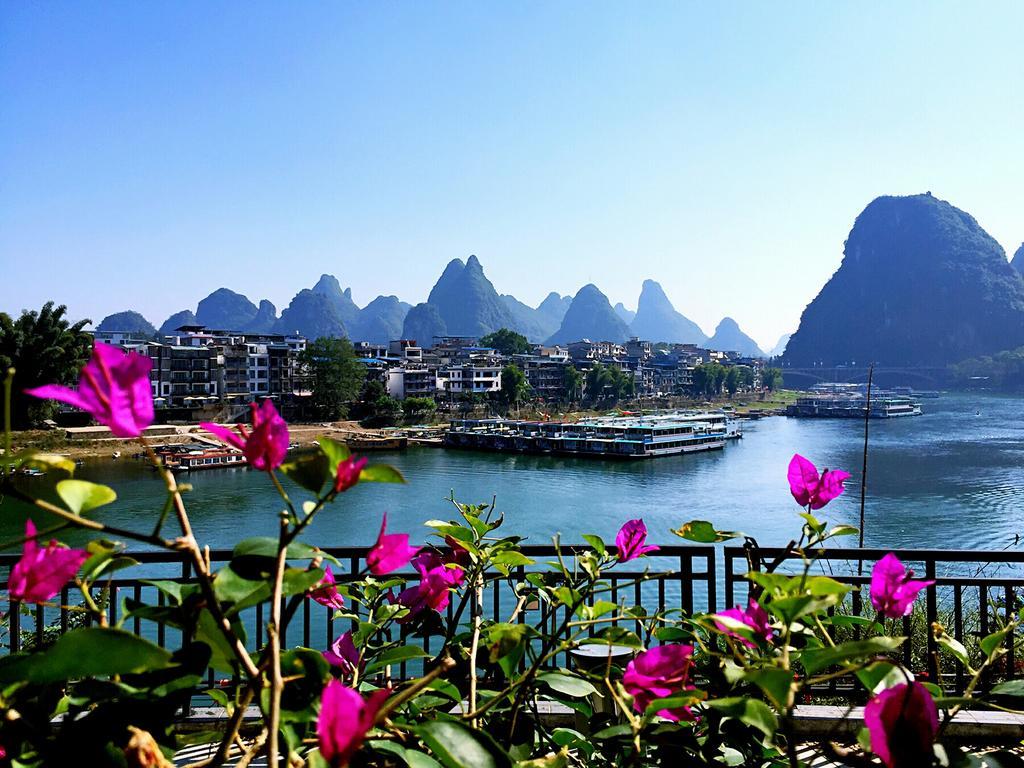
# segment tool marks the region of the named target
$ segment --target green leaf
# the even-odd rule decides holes
[[[685,539],[701,543],[717,543],[743,536],[741,532],[723,531],[716,530],[709,521],[695,520],[686,523],[679,528],[672,530],[672,533]]]
[[[280,469],[288,478],[300,486],[318,495],[326,481],[334,476],[330,470],[328,458],[322,452],[316,452],[303,455],[281,465]]]
[[[593,684],[582,678],[559,672],[547,672],[537,676],[538,681],[544,683],[552,689],[558,692],[574,698],[580,698],[593,695],[598,695],[598,691]]]
[[[111,503],[116,500],[117,496],[114,490],[106,486],[93,483],[88,481],[73,479],[60,480],[56,485],[56,491],[69,510],[78,515],[84,514],[94,509]]]
[[[367,665],[366,672],[370,673],[391,665],[418,658],[423,658],[429,656],[423,649],[417,646],[410,645],[406,645],[389,649],[385,651]]]
[[[379,464],[366,466],[360,473],[359,482],[406,483],[405,479],[399,470],[389,465]]]
[[[71,476],[75,470],[75,463],[71,458],[58,454],[36,452],[31,450],[14,455],[14,466],[18,467],[39,469],[43,471],[57,470],[65,472]]]
[[[973,673],[973,669],[969,659],[969,655],[964,645],[951,636],[944,633],[936,637],[936,642],[943,648],[950,653],[961,662],[967,670]]]
[[[494,740],[485,730],[475,730],[455,721],[436,720],[411,728],[423,741],[446,768],[512,768],[511,758]]]
[[[89,677],[102,677],[163,669],[171,666],[171,654],[166,650],[129,632],[107,627],[85,627],[65,633],[49,649],[29,655],[11,655],[0,660],[0,686],[20,681],[45,684]]]
[[[196,641],[204,643],[210,648],[211,654],[209,665],[213,669],[224,672],[234,672],[237,664],[232,648],[209,610],[204,608],[200,611],[195,632]],[[236,619],[235,628],[240,629]]]
[[[985,656],[990,658],[998,651],[1000,651],[1006,637],[1013,628],[1012,625],[1006,627],[983,638],[979,644],[981,649]]]
[[[778,722],[775,713],[763,702],[757,699],[742,697],[736,697],[707,701],[706,706],[718,710],[728,717],[732,717],[762,732],[765,736],[770,737],[775,733],[778,727]]]
[[[326,457],[329,475],[332,479],[337,473],[337,469],[340,463],[350,458],[351,452],[346,443],[326,437],[318,437],[319,447],[320,452]]]
[[[998,684],[991,689],[990,693],[994,695],[1013,697],[1024,697],[1024,679],[1016,679],[1003,682]]]
[[[840,536],[854,535],[859,533],[859,529],[854,526],[844,524],[835,526],[827,532],[826,537],[829,538]]]
[[[762,669],[755,670],[747,675],[748,679],[760,688],[766,695],[775,707],[781,711],[787,709],[791,690],[794,682],[792,673],[776,667],[767,667]]]
[[[891,652],[900,647],[906,639],[905,637],[892,637],[880,636],[863,640],[846,642],[834,647],[828,647],[817,649],[807,649],[802,652],[801,660],[808,673],[812,675],[822,670],[842,663]]]
[[[598,554],[603,556],[606,552],[606,546],[603,540],[600,536],[589,534],[583,534],[584,539]]]
[[[278,539],[274,537],[255,537],[246,539],[237,544],[232,553],[232,559],[251,557],[267,558],[276,559],[278,550]],[[294,540],[287,548],[287,559],[310,560],[320,557],[329,557],[317,547]]]

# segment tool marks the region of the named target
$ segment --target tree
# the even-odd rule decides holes
[[[611,405],[621,400],[632,397],[635,393],[635,381],[632,373],[628,373],[616,366],[606,366],[600,363],[595,363],[587,373],[585,381],[585,398],[592,403],[599,403]]]
[[[508,356],[519,354],[528,354],[532,352],[533,347],[525,336],[506,328],[502,328],[480,338],[481,346],[493,348],[503,355]]]
[[[416,419],[422,419],[433,415],[437,408],[436,402],[430,397],[408,397],[401,403],[402,411],[407,418]]]
[[[47,302],[39,312],[25,310],[16,321],[5,313],[0,313],[0,372],[12,368],[16,370],[12,403],[12,421],[15,428],[25,428],[54,414],[56,403],[40,400],[23,394],[22,390],[50,383],[69,385],[76,383],[78,372],[90,357],[93,341],[91,335],[82,329],[92,321],[84,320],[71,324],[66,320],[66,306],[60,305],[55,308],[53,302]]]
[[[726,372],[724,381],[726,390],[728,391],[730,397],[734,396],[740,386],[740,375],[737,366],[730,366]]]
[[[320,337],[309,344],[298,358],[312,377],[312,404],[319,418],[331,420],[342,418],[347,414],[348,405],[361,391],[365,377],[365,367],[357,361],[352,345],[347,339]]]
[[[776,367],[768,367],[763,370],[762,375],[762,386],[769,391],[775,391],[783,387],[783,375],[780,369]]]
[[[584,378],[578,369],[569,362],[563,368],[563,391],[565,399],[569,403],[575,402],[582,398]]]
[[[501,398],[507,406],[518,408],[519,404],[529,395],[530,387],[523,371],[517,366],[508,363],[501,371]]]

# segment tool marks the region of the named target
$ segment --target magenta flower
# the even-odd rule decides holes
[[[323,577],[316,588],[310,591],[310,596],[315,601],[323,606],[337,610],[343,609],[345,604],[344,598],[339,592],[336,586],[336,581],[332,571],[329,565],[326,565]]]
[[[360,653],[353,643],[351,631],[344,633],[336,639],[328,650],[322,652],[325,659],[333,666],[339,667],[344,675],[352,675],[357,668],[361,669],[364,665],[360,657]]]
[[[405,589],[397,597],[397,602],[409,608],[410,614],[401,621],[408,621],[425,609],[429,608],[440,612],[447,608],[450,600],[450,590],[462,586],[465,576],[464,570],[452,562],[442,558],[436,552],[424,552],[412,562],[420,573],[420,581],[416,586]]]
[[[914,768],[931,764],[933,760],[933,744],[938,732],[939,722],[936,704],[928,690],[921,683],[913,682],[894,686],[884,690],[867,703],[864,710],[864,720],[870,734],[871,751],[880,758],[887,768]]]
[[[692,664],[693,645],[670,644],[653,647],[641,653],[627,664],[622,681],[624,688],[634,699],[634,709],[642,714],[654,700],[667,697],[695,687],[689,683],[689,675]],[[658,715],[673,721],[694,719],[689,706],[658,711]]]
[[[398,534],[386,534],[387,514],[384,512],[381,528],[376,542],[367,555],[366,560],[371,573],[378,576],[389,573],[408,564],[421,548],[409,546],[409,535],[404,533]]]
[[[823,507],[844,492],[843,482],[852,476],[845,471],[824,469],[819,478],[817,470],[813,463],[798,454],[794,454],[788,467],[788,478],[792,495],[799,505],[816,510]]]
[[[738,607],[719,612],[718,616],[726,617],[750,627],[755,636],[760,638],[767,642],[771,642],[774,634],[770,624],[770,619],[766,611],[754,599],[749,599],[747,609],[743,610]],[[734,631],[730,630],[728,626],[716,620],[715,625],[727,635],[734,638],[742,644],[750,648],[757,647],[754,642]]]
[[[202,423],[201,427],[214,435],[221,441],[242,451],[251,465],[256,469],[269,472],[280,466],[285,460],[289,443],[289,434],[287,424],[280,416],[271,400],[265,399],[261,406],[251,403],[252,432],[247,432],[245,425],[236,425],[237,432],[225,427],[211,423]]]
[[[377,713],[389,694],[387,690],[377,690],[366,699],[356,691],[346,686],[340,680],[330,680],[323,690],[320,713],[317,722],[317,730],[320,753],[332,768],[344,768],[362,745],[368,731],[372,729]]]
[[[619,531],[616,537],[617,556],[620,563],[629,561],[653,551],[657,551],[660,547],[652,545],[646,545],[647,529],[642,519],[634,519],[626,522]]]
[[[26,541],[23,546],[23,556],[11,569],[8,584],[11,601],[39,603],[44,602],[57,595],[65,584],[74,577],[80,567],[89,556],[86,551],[66,548],[51,540],[44,548],[40,548],[35,540],[36,528],[32,520],[28,519],[25,526]]]
[[[352,456],[338,463],[334,485],[334,491],[337,493],[344,492],[359,482],[361,472],[368,462],[365,457],[361,458]]]
[[[889,618],[899,618],[910,614],[913,603],[921,590],[935,583],[930,580],[912,580],[913,571],[906,569],[898,558],[893,553],[889,553],[876,563],[872,572],[870,588],[871,605],[883,616]]]
[[[57,400],[89,413],[98,422],[108,427],[115,436],[125,438],[138,437],[154,420],[153,400],[149,374],[153,364],[149,358],[134,352],[123,353],[119,348],[97,341],[94,345],[91,359],[81,370],[77,389],[54,384],[27,389],[25,393],[38,398]]]

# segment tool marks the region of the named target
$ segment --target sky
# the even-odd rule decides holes
[[[1024,239],[1024,98],[1020,41],[1024,4],[947,2],[627,3],[581,2],[206,3],[202,2],[2,3],[0,16],[0,311],[17,312],[55,298],[77,319],[135,308],[156,325],[221,285],[284,308],[295,292],[332,272],[363,306],[380,293],[423,302],[448,260],[477,254],[496,289],[535,305],[551,290],[572,294],[589,281],[633,309],[644,278],[658,279],[677,308],[709,332],[727,314],[766,348],[797,327],[801,311],[840,264],[845,239],[858,213],[877,195],[930,192],[971,213],[1011,254]]]

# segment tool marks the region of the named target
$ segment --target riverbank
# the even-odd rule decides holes
[[[62,428],[57,429],[16,431],[12,433],[12,450],[16,452],[27,449],[64,455],[74,459],[99,458],[111,458],[116,452],[125,455],[138,450],[135,441],[111,436],[96,439],[80,438],[68,438],[68,431]],[[290,440],[303,448],[312,446],[319,436],[327,436],[342,440],[349,438],[378,438],[384,436],[381,430],[363,428],[353,420],[327,423],[303,424],[289,424]],[[211,437],[198,424],[190,425],[176,425],[174,434],[164,434],[146,439],[154,447],[179,445],[192,442],[196,436]]]
[[[99,438],[77,436],[69,439],[67,429],[57,428],[45,430],[29,430],[14,432],[12,436],[12,446],[15,451],[28,449],[65,455],[75,459],[83,458],[109,458],[116,452],[133,451],[132,441],[110,436]],[[763,400],[754,398],[758,396],[750,392],[731,399],[702,400],[687,398],[667,398],[632,401],[618,406],[623,411],[689,409],[724,409],[738,415],[760,415],[783,409],[795,400],[798,392],[784,390],[766,394]],[[303,447],[310,447],[317,438],[324,435],[340,440],[388,437],[390,430],[372,429],[361,426],[358,421],[346,421],[310,423],[289,423],[290,439]],[[607,415],[610,409],[578,409],[563,411],[524,407],[519,409],[518,419],[573,421]],[[153,446],[178,445],[191,442],[196,434],[207,436],[197,424],[174,425],[174,434],[162,434],[148,439]],[[425,426],[441,426],[447,424],[449,414],[441,414]],[[466,414],[485,418],[488,412]]]

